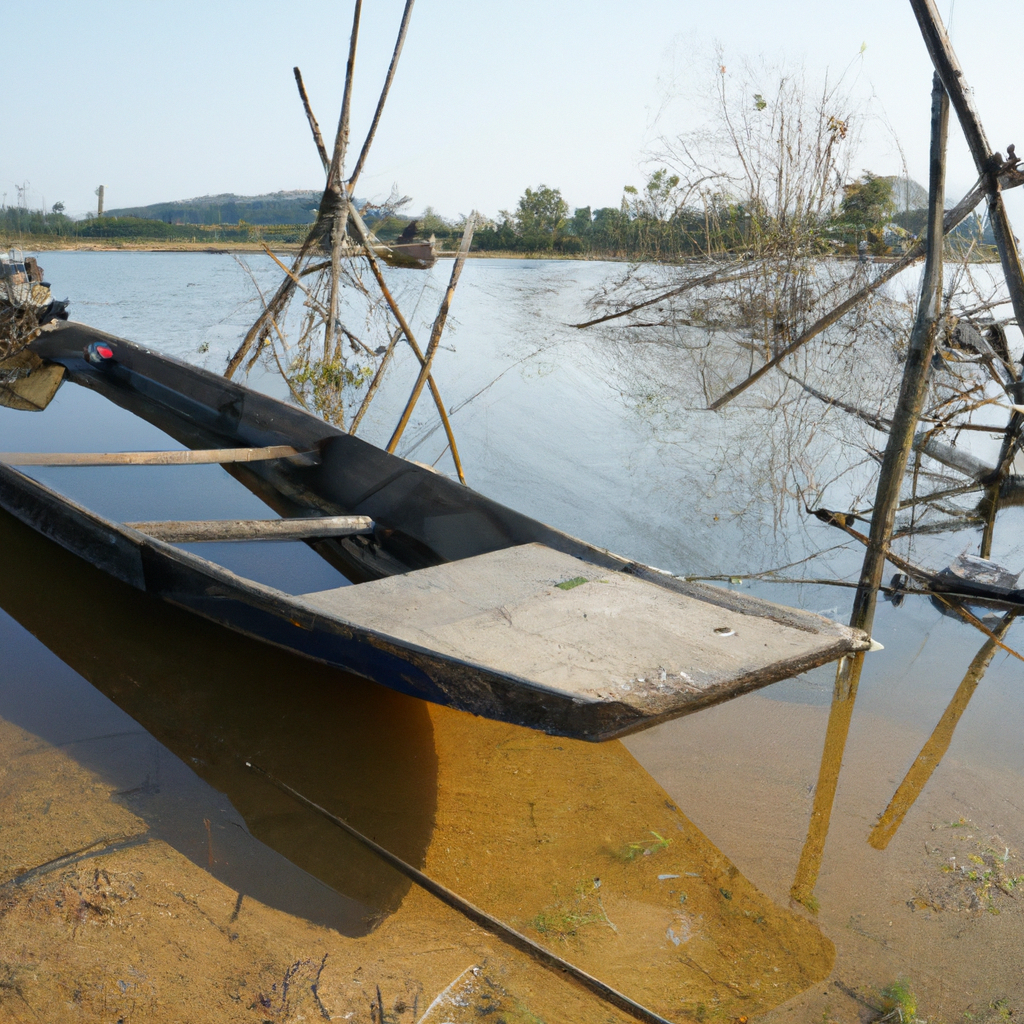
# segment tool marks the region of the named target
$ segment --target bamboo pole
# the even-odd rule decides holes
[[[308,405],[304,397],[297,391],[282,364],[275,346],[271,345],[271,352],[280,374],[291,394],[302,408],[309,412]],[[257,280],[248,265],[239,260],[247,271],[266,311],[267,305],[266,300]],[[270,316],[270,321],[286,353],[289,347],[283,333],[274,318]],[[265,249],[279,265],[289,273],[288,269],[271,253],[268,247],[264,245]],[[251,369],[261,349],[257,347],[257,351],[253,356],[247,369]]]
[[[265,242],[262,245],[265,252],[284,272],[293,281],[294,285],[304,293],[312,306],[322,315],[326,316],[327,312],[315,297],[311,291],[302,284],[298,276],[281,261],[273,252]],[[325,270],[325,265],[320,268]]]
[[[930,360],[935,347],[935,328],[940,309],[942,276],[943,206],[949,101],[940,79],[934,76],[932,94],[930,170],[926,259],[917,318],[912,332],[900,392],[882,464],[872,517],[870,534],[850,620],[851,627],[862,629],[870,634],[904,474],[914,438],[914,430],[924,404]],[[813,892],[818,877],[863,664],[863,651],[839,661],[817,787],[808,831],[791,890],[792,898],[814,909]]]
[[[268,330],[268,325],[287,305],[295,286],[290,277],[285,277],[269,303],[265,303],[263,310],[249,329],[230,359],[223,375],[230,380],[244,360],[254,342]],[[312,230],[292,265],[297,270],[305,256],[308,247],[312,245]]]
[[[458,255],[454,263],[448,287],[443,298],[433,325],[424,359],[418,376],[402,414],[386,449],[389,453],[393,453],[406,427],[431,370],[432,363],[437,351],[457,284],[471,244],[475,225],[475,213],[471,213],[467,219]]]
[[[335,328],[338,311],[340,264],[345,243],[347,222],[349,208],[348,193],[341,183],[342,168],[348,144],[351,100],[362,0],[355,0],[353,19],[341,113],[325,193],[325,200],[330,196],[334,207],[331,225],[331,272],[328,310],[323,343],[323,360],[326,365],[333,360],[335,352]]]
[[[917,318],[910,338],[902,382],[880,473],[871,524],[870,539],[860,578],[861,585],[854,602],[851,625],[870,630],[887,551],[908,459],[913,446],[915,429],[926,398],[930,362],[935,349],[937,322],[941,311],[943,226],[943,207],[945,188],[945,156],[948,133],[949,98],[937,74],[933,81],[927,249]]]
[[[365,516],[330,516],[329,517],[270,520],[155,521],[139,522],[127,522],[123,524],[156,539],[171,543],[216,542],[233,542],[267,540],[283,541],[373,534],[374,520]]]
[[[297,284],[297,275],[302,264],[309,252],[322,237],[324,201],[322,199],[320,211],[292,264],[292,272],[282,281],[270,302],[265,304],[264,310],[247,332],[238,348],[229,361],[224,373],[225,378],[231,379],[234,373],[242,362],[254,342],[268,331],[268,323],[279,316],[289,303]]]
[[[406,0],[405,6],[393,54],[374,116],[358,158],[347,186],[348,195],[352,195],[374,138],[390,88],[392,84],[409,26],[414,0]]]
[[[574,965],[481,909],[362,833],[344,819],[335,815],[254,763],[247,760],[244,765],[298,802],[335,825],[421,888],[464,916],[475,924],[546,967],[558,972],[557,976],[567,976],[606,1002],[645,1024],[671,1024],[666,1019]]]
[[[327,185],[328,189],[334,188],[340,195],[341,170],[343,165],[348,142],[351,99],[354,77],[354,66],[358,40],[358,34],[361,14],[362,0],[355,0],[343,96],[342,106],[332,154]]]
[[[886,809],[870,832],[868,841],[875,849],[884,850],[892,839],[948,749],[957,725],[999,647],[995,639],[989,638],[972,661],[963,679],[932,733],[894,794]],[[1003,638],[1018,613],[1010,610],[993,632],[999,640]]]
[[[1015,315],[1019,324],[1024,328],[1024,270],[1001,195],[1000,174],[1005,169],[1001,154],[992,151],[960,65],[943,26],[933,0],[910,0],[932,62],[955,110],[979,173],[983,179],[989,199],[989,215]]]
[[[913,249],[900,260],[890,265],[882,274],[814,323],[774,357],[740,383],[725,393],[708,407],[710,411],[718,411],[751,386],[790,355],[836,323],[862,301],[900,273],[922,259],[925,254],[924,245],[919,241]],[[946,213],[942,227],[943,234],[948,234],[960,224],[986,196],[985,184],[979,183],[951,210]]]
[[[808,831],[790,892],[791,898],[813,910],[816,905],[813,895],[830,826],[830,820],[854,707],[864,658],[864,651],[840,659],[837,673]]]
[[[399,326],[393,331],[387,347],[381,358],[379,365],[359,408],[354,416],[348,432],[354,435],[358,428],[383,379],[386,369],[389,364],[397,343],[402,334],[402,330]]]
[[[988,200],[988,213],[1015,317],[1019,326],[1024,330],[1024,271],[1012,228],[1001,194],[1000,174],[1007,169],[1000,154],[992,150],[962,70],[933,0],[910,0],[932,62],[950,97],[977,168],[985,183]],[[1014,411],[1007,426],[996,472],[1000,479],[1007,473],[1019,446],[1024,428],[1024,415]],[[990,554],[995,518],[998,507],[998,491],[993,491],[991,511],[982,540],[982,553],[985,558]]]
[[[330,162],[319,126],[311,107],[299,67],[295,66],[293,71],[299,93],[314,139],[315,144],[322,162],[325,174],[329,171]]]

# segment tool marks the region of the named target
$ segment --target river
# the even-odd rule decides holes
[[[924,1018],[998,1020],[1024,1009],[1024,831],[1021,662],[999,648],[979,682],[963,679],[987,636],[923,598],[880,604],[873,635],[885,649],[868,655],[856,699],[833,700],[833,665],[610,744],[563,741],[422,704],[232,635],[114,583],[4,516],[0,624],[1,874],[3,882],[0,1006],[71,1007],[69,1020],[116,1010],[125,1020],[170,1019],[177,999],[198,1020],[311,1019],[454,1020],[461,1004],[523,1020],[618,1019],[618,1013],[469,926],[245,768],[249,757],[496,916],[670,1019],[865,1020],[905,984]],[[706,388],[688,345],[615,329],[576,331],[590,298],[623,271],[619,264],[483,259],[467,262],[435,367],[470,486],[529,515],[635,560],[846,620],[854,591],[826,584],[749,578],[775,568],[791,580],[856,579],[861,551],[853,540],[804,513],[797,494],[855,506],[871,483],[871,428],[802,394],[764,388],[719,414],[705,412]],[[250,275],[228,254],[41,253],[54,292],[70,296],[72,318],[219,372],[259,308]],[[213,467],[35,470],[34,475],[97,510],[124,520],[265,516],[256,497]],[[83,389],[66,384],[41,415],[0,409],[0,449],[101,450],[162,447],[163,435]],[[297,593],[345,582],[303,544],[219,546],[224,565]],[[838,390],[892,388],[900,365],[885,352],[869,360],[836,350],[814,368]],[[443,261],[430,272],[391,272],[392,283],[425,339],[450,265]],[[413,362],[402,356],[363,424],[362,437],[384,443],[413,380]],[[422,399],[398,453],[453,473],[432,405]],[[935,569],[978,544],[977,528],[910,537],[902,549]],[[1015,571],[1024,567],[1021,507],[1001,511],[992,556]],[[248,383],[283,398],[287,389],[269,368],[255,367]],[[265,290],[278,279],[270,259],[248,257],[249,269]],[[1024,630],[1015,622],[1003,642],[1020,651]]]

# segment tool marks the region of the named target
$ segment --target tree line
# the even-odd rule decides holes
[[[867,172],[843,186],[841,198],[836,206],[801,218],[801,224],[784,223],[787,211],[772,211],[756,203],[737,201],[722,193],[703,196],[699,206],[682,201],[679,177],[662,168],[653,172],[643,187],[625,186],[620,206],[594,209],[588,206],[575,208],[571,214],[560,190],[543,184],[525,190],[514,211],[502,211],[497,223],[477,229],[473,248],[482,251],[538,252],[650,259],[697,257],[764,249],[766,241],[797,244],[806,253],[855,253],[863,242],[874,255],[885,255],[907,246],[924,228],[926,209],[901,207],[896,195],[899,178]],[[977,234],[982,225],[975,223],[969,229]]]

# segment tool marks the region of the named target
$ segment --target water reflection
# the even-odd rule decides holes
[[[954,731],[1006,634],[1018,614],[1012,611],[1006,613],[993,631],[993,636],[985,642],[971,663],[962,681],[931,735],[869,835],[869,842],[877,849],[884,850],[899,828],[907,813],[914,804],[949,748]]]

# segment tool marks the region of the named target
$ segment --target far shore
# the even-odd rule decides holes
[[[225,254],[236,253],[265,253],[264,242],[256,240],[227,240],[213,244],[208,240],[192,242],[180,240],[143,240],[107,239],[71,240],[50,236],[32,236],[20,239],[0,238],[0,252],[15,248],[31,252],[95,252],[190,253]],[[472,251],[467,256],[474,259],[534,260],[611,262],[638,262],[635,255],[615,253],[563,253],[551,250],[528,252],[508,250]],[[969,260],[973,263],[999,262],[998,253],[994,246],[977,246]],[[682,265],[708,262],[704,257],[674,257],[639,261],[669,265]],[[297,253],[301,247],[300,242],[277,242],[268,246],[276,253],[289,254]],[[894,262],[899,256],[872,256],[872,262],[882,264]],[[437,250],[438,259],[455,258],[458,250]],[[830,258],[854,262],[858,257],[842,254]]]
[[[194,252],[216,254],[226,254],[236,252],[264,253],[264,243],[260,241],[228,240],[211,244],[209,240],[193,242],[178,240],[140,240],[108,239],[70,240],[44,236],[34,236],[22,239],[0,239],[0,252],[14,248],[35,252],[53,251],[66,252]],[[470,251],[469,258],[532,259],[600,261],[627,261],[628,257],[611,253],[567,254],[549,250],[532,252],[498,250],[494,251]],[[302,245],[297,242],[267,242],[274,253],[297,253]],[[438,259],[453,258],[459,253],[454,250],[437,250]]]

